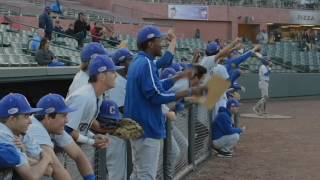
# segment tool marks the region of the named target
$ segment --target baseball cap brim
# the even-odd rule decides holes
[[[68,113],[76,111],[78,109],[66,107],[62,110],[60,110],[55,113]]]
[[[42,111],[44,109],[40,108],[32,108],[22,111],[20,111],[19,114],[31,114]]]
[[[112,69],[106,71],[116,71],[124,68],[124,66],[116,66]]]
[[[103,120],[107,121],[111,119],[112,120],[120,121],[122,118],[122,116],[121,115],[117,116],[113,116],[104,115],[97,117],[101,120]]]

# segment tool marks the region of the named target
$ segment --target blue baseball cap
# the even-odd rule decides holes
[[[133,54],[131,51],[126,48],[123,48],[119,49],[115,52],[113,54],[112,59],[115,64],[118,65],[122,62],[124,62],[126,60],[132,60]]]
[[[76,109],[69,108],[66,104],[64,99],[61,95],[57,94],[48,94],[40,99],[37,104],[37,108],[41,108],[44,110],[37,112],[37,114],[41,115],[52,114],[50,113],[55,113],[59,114],[72,112],[76,110]]]
[[[167,68],[163,70],[160,76],[160,79],[166,79],[176,75],[176,71],[172,68]]]
[[[240,102],[238,100],[231,98],[233,99],[229,99],[227,102],[227,109],[230,109],[232,107],[240,107]]]
[[[115,121],[120,121],[121,119],[121,117],[118,105],[113,101],[111,100],[104,100],[101,105],[100,110],[100,114],[99,112],[98,118],[100,121],[104,121],[108,119],[117,120]]]
[[[212,55],[216,55],[220,50],[220,45],[215,42],[212,42],[208,44],[206,50],[207,55],[211,56]]]
[[[261,59],[261,63],[265,65],[269,65],[270,62],[270,58],[267,56],[263,56]]]
[[[161,33],[158,27],[150,25],[146,26],[145,26],[138,32],[137,43],[139,45],[143,43],[148,41],[153,38],[160,38],[166,35],[165,33]]]
[[[172,63],[170,67],[173,68],[176,72],[180,72],[183,71],[183,67],[178,63]]]
[[[177,112],[181,112],[185,109],[185,105],[183,101],[178,101],[175,106],[175,111]]]
[[[89,76],[96,75],[98,75],[100,73],[110,71],[114,72],[115,71],[124,68],[121,66],[116,66],[112,60],[106,55],[98,55],[92,60],[91,61],[89,65]]]
[[[20,163],[20,158],[19,154],[17,150],[13,145],[9,144],[0,143],[0,168],[5,168],[14,167]]]
[[[15,115],[24,114],[32,114],[34,113],[43,110],[40,108],[32,108],[29,103],[25,96],[21,94],[17,93],[10,93],[1,99],[0,104],[0,117],[4,118],[7,117]]]
[[[93,42],[88,44],[82,49],[81,54],[81,61],[84,62],[88,62],[94,57],[92,56],[96,54],[101,55],[108,55],[108,53],[107,51],[102,44],[95,42]]]

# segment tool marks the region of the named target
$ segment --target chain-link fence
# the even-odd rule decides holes
[[[211,152],[210,148],[211,130],[211,116],[206,109],[200,105],[188,105],[184,111],[178,113],[176,121],[167,122],[167,137],[162,146],[163,147],[160,154],[157,178],[158,180],[180,179],[195,168],[196,165],[209,157]],[[94,157],[94,163],[95,173],[98,180],[107,180],[106,155],[106,150],[93,151],[93,147],[86,147],[85,153],[91,152],[90,157]],[[69,171],[72,177],[74,177],[79,174],[75,162],[70,162],[70,158],[65,153],[57,152],[57,155],[62,163]],[[0,171],[0,179],[11,179],[10,177],[11,171],[6,169]],[[129,157],[127,161],[131,161]],[[130,171],[130,166],[127,171]],[[128,162],[129,165],[133,163]]]

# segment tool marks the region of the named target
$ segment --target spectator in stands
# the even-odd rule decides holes
[[[77,163],[77,166],[84,180],[90,180],[95,179],[95,177],[92,166],[85,154],[73,140],[71,136],[64,131],[64,127],[68,120],[67,114],[76,110],[68,107],[65,103],[63,97],[57,94],[48,94],[40,99],[37,104],[37,108],[42,108],[43,110],[35,114],[32,119],[32,123],[28,129],[27,134],[33,137],[34,141],[41,146],[41,148],[51,152],[54,157],[53,159],[54,163],[53,170],[55,172],[59,172],[61,178],[54,177],[57,179],[64,179],[71,178],[69,174],[64,168],[59,161],[55,154],[54,150],[54,146],[62,148],[63,151]],[[63,176],[62,172],[66,173]]]
[[[66,35],[73,36],[74,34],[74,27],[73,23],[70,23],[67,30],[65,32]]]
[[[158,70],[154,61],[156,56],[161,56],[161,38],[163,35],[156,26],[145,26],[139,31],[137,39],[137,44],[140,51],[130,66],[128,73],[127,86],[127,90],[125,98],[125,116],[138,122],[144,128],[144,137],[135,140],[131,140],[133,163],[134,167],[132,177],[134,179],[150,179],[155,180],[156,178],[160,149],[160,145],[161,141],[165,136],[164,116],[160,105],[172,102],[187,96],[200,95],[207,89],[202,87],[197,87],[176,93],[172,93],[165,91],[176,81],[184,77],[185,76],[175,76],[174,78],[163,81],[159,81]]]
[[[45,37],[49,39],[50,40],[51,40],[53,28],[53,21],[50,15],[51,11],[50,7],[46,7],[44,11],[39,17],[39,28],[41,28],[45,30]]]
[[[201,39],[201,35],[200,30],[201,29],[197,28],[194,36],[195,39]]]
[[[36,52],[39,48],[40,47],[40,43],[45,34],[44,29],[40,28],[37,30],[37,34],[33,37],[33,39],[31,43],[31,50],[32,52]]]
[[[56,57],[50,49],[49,51],[49,42],[47,38],[43,38],[40,43],[40,47],[37,51],[35,57],[35,59],[39,65],[44,66],[64,66],[64,63],[56,59]]]
[[[63,35],[60,35],[65,33],[63,28],[60,24],[60,21],[58,20],[56,20],[55,23],[53,30],[55,32],[59,33],[58,37],[61,37]]]
[[[84,13],[80,12],[78,15],[78,19],[75,21],[74,26],[74,33],[76,38],[77,36],[78,42],[78,48],[82,48],[83,46],[83,40],[86,38],[87,32],[88,31],[90,30],[90,24],[91,23],[87,22],[87,18],[85,17]]]
[[[266,30],[263,29],[263,30],[258,33],[256,37],[257,42],[260,44],[267,44],[268,42],[268,35],[266,31]]]
[[[275,42],[280,42],[282,38],[281,31],[282,30],[277,29],[279,30],[275,30],[274,33]]]
[[[103,100],[103,94],[108,90],[115,87],[115,80],[117,75],[115,70],[121,69],[121,67],[115,66],[111,59],[106,55],[97,55],[92,60],[89,65],[88,69],[89,79],[85,85],[81,84],[80,88],[79,88],[72,93],[68,95],[66,102],[71,108],[75,108],[77,110],[68,114],[69,122],[66,124],[65,129],[79,144],[92,162],[94,158],[94,147],[100,149],[106,148],[109,144],[109,140],[106,135],[107,131],[106,129],[102,129],[99,122],[96,120],[101,104]],[[80,175],[76,175],[74,179],[79,179]],[[92,133],[90,129],[94,130],[96,134]],[[71,165],[70,169],[73,169]]]
[[[124,104],[126,91],[127,75],[128,69],[133,57],[133,53],[127,49],[124,48],[116,50],[112,57],[113,62],[118,66],[123,66],[124,68],[118,71],[118,74],[116,80],[115,87],[106,92],[106,99],[114,101],[119,108],[119,110],[123,115],[124,109]],[[127,146],[126,141],[115,136],[109,135],[111,139],[111,143],[107,150],[107,155],[106,153],[107,161],[108,177],[110,179],[127,180]]]
[[[234,99],[229,99],[227,102],[227,106],[225,107],[220,107],[217,116],[216,116],[212,126],[213,126],[212,132],[213,142],[213,146],[214,150],[216,150],[218,154],[216,155],[219,157],[232,157],[233,148],[238,142],[241,134],[245,131],[245,127],[241,128],[234,128],[232,117],[234,115],[239,111],[240,104],[238,100]]]
[[[20,160],[19,164],[15,166],[14,170],[22,177],[26,179],[40,179],[44,174],[48,166],[52,161],[52,159],[49,152],[43,150],[41,154],[41,158],[38,163],[34,165],[30,165],[26,156],[19,147],[15,144],[16,138],[26,133],[28,127],[31,123],[29,116],[34,113],[40,111],[41,109],[31,107],[25,96],[17,93],[11,93],[3,97],[0,101],[0,143],[3,143],[13,145],[18,153]]]
[[[98,26],[97,23],[94,23],[94,25],[92,29],[91,30],[92,42],[100,42],[102,35],[103,35],[102,28],[99,24]]]

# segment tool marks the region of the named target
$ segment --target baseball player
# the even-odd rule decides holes
[[[91,165],[85,154],[73,140],[71,136],[64,131],[64,127],[68,120],[67,118],[67,114],[76,110],[68,107],[65,103],[63,97],[57,94],[48,94],[40,99],[36,107],[44,109],[41,111],[36,113],[32,119],[32,123],[29,127],[27,134],[33,137],[34,141],[41,146],[42,149],[46,149],[54,155],[54,162],[56,162],[55,166],[53,166],[53,171],[57,172],[61,171],[61,167],[64,171],[64,168],[55,155],[54,148],[55,145],[61,148],[70,157],[77,163],[77,166],[84,180],[94,180],[95,176]],[[62,177],[63,179],[67,179],[67,177]]]
[[[266,113],[267,103],[267,102],[269,95],[268,88],[269,90],[269,84],[271,69],[272,64],[269,58],[270,57],[265,56],[263,58],[262,56],[261,63],[262,63],[259,69],[259,81],[258,86],[260,90],[261,94],[261,98],[256,104],[253,108],[253,111],[257,114],[259,115],[264,114]]]
[[[120,138],[115,136],[109,135],[112,142],[108,148],[106,156],[108,161],[106,161],[107,165],[108,175],[109,179],[120,180],[127,180],[127,142]],[[111,100],[115,102],[120,109],[123,114],[124,100],[126,92],[127,75],[128,69],[133,57],[133,53],[128,50],[123,48],[124,49],[119,49],[114,53],[112,58],[116,66],[123,66],[124,68],[118,71],[118,75],[116,79],[115,87],[111,89],[106,92],[106,98]]]
[[[127,90],[125,98],[125,116],[134,120],[140,124],[144,131],[144,137],[135,140],[131,140],[133,163],[133,170],[132,179],[155,179],[156,175],[159,157],[161,140],[165,137],[165,133],[164,116],[160,105],[172,102],[187,96],[200,95],[207,89],[203,87],[198,87],[177,93],[170,93],[165,91],[163,87],[169,87],[173,85],[175,81],[181,78],[176,76],[161,82],[159,79],[158,69],[154,62],[156,56],[161,56],[161,38],[163,35],[156,26],[145,26],[139,31],[137,41],[138,48],[141,50],[135,58],[129,68],[127,83]]]
[[[98,115],[100,106],[102,102],[102,96],[105,91],[114,87],[115,87],[115,80],[117,75],[115,70],[121,69],[121,67],[115,66],[112,60],[108,56],[104,55],[98,55],[93,59],[92,59],[89,65],[88,70],[89,79],[87,84],[83,86],[69,95],[66,100],[66,104],[71,108],[77,109],[76,111],[70,112],[68,115],[69,122],[66,124],[65,128],[68,133],[72,135],[76,142],[83,144],[81,147],[87,154],[90,160],[93,160],[93,150],[92,145],[96,148],[104,148],[108,145],[109,141],[104,134],[107,132],[102,132],[102,134],[95,134],[89,131],[94,122],[98,127],[99,125],[98,121],[95,120]]]
[[[40,160],[37,164],[31,165],[29,163],[26,155],[21,147],[19,147],[15,144],[16,138],[20,136],[25,134],[28,128],[31,123],[30,114],[43,110],[38,108],[32,108],[26,98],[26,97],[21,94],[15,93],[11,93],[3,97],[0,101],[0,143],[10,144],[13,145],[18,153],[20,159],[19,164],[14,167],[14,170],[22,177],[26,179],[40,179],[44,174],[49,165],[52,161],[52,157],[48,151],[42,151]]]
[[[246,127],[240,128],[234,128],[232,122],[232,115],[236,114],[239,110],[240,105],[239,101],[238,101],[234,99],[229,99],[227,102],[227,106],[225,107],[221,106],[218,113],[213,122],[212,136],[213,138],[213,148],[218,152],[217,156],[220,157],[232,157],[232,154],[233,148],[237,143],[239,140],[239,135],[244,132],[245,128]]]
[[[230,80],[230,77],[226,68],[222,63],[223,58],[229,55],[234,49],[236,45],[236,44],[240,42],[240,38],[237,38],[227,46],[220,50],[220,46],[215,42],[212,42],[207,45],[206,52],[205,51],[206,56],[204,57],[200,63],[200,65],[205,66],[203,67],[207,68],[207,72],[208,72],[206,77],[203,82],[207,82],[211,77],[212,76],[217,75],[223,78],[223,79]],[[227,97],[225,93],[224,94],[217,103],[216,102],[215,109],[213,115],[217,114],[219,107],[222,106],[226,107]]]
[[[75,76],[69,88],[68,94],[70,94],[84,85],[89,83],[88,82],[89,77],[88,74],[88,67],[91,59],[96,55],[108,55],[108,53],[102,44],[94,42],[88,44],[82,49],[81,54],[81,59],[80,70]]]

